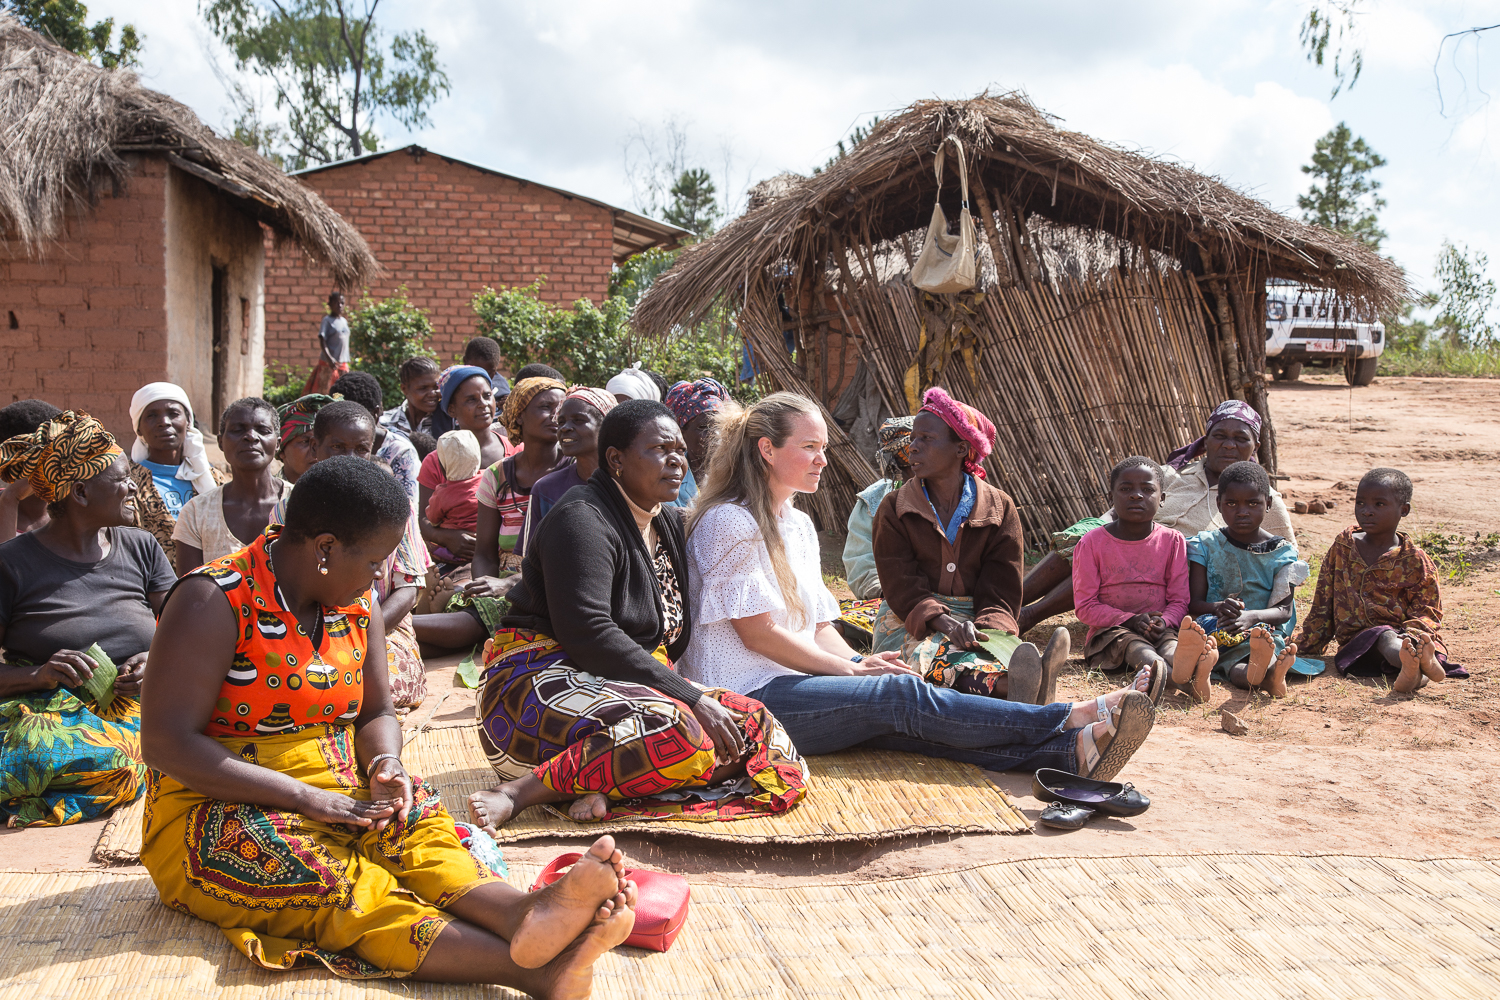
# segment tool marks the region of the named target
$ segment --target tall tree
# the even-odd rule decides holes
[[[67,50],[107,68],[138,65],[142,41],[133,24],[122,25],[117,46],[114,42],[114,18],[107,18],[89,25],[87,21],[87,6],[79,0],[0,0],[0,9],[13,15],[23,24],[49,37]]]
[[[1341,123],[1316,142],[1311,164],[1302,166],[1301,171],[1314,179],[1307,193],[1297,198],[1305,220],[1354,237],[1377,249],[1387,234],[1379,227],[1377,212],[1387,204],[1377,193],[1381,184],[1370,176],[1375,169],[1385,166],[1387,161],[1367,145],[1363,138],[1354,137],[1346,123]]]
[[[701,240],[714,233],[721,211],[716,200],[716,189],[708,171],[701,168],[691,168],[683,171],[668,192],[672,202],[663,213],[663,219],[669,223],[691,231]]]
[[[325,163],[379,149],[372,118],[381,112],[413,130],[431,124],[427,113],[439,96],[449,91],[449,82],[438,61],[436,46],[422,30],[393,34],[387,42],[375,21],[380,0],[200,0],[200,10],[211,29],[235,55],[237,67],[267,79],[275,89],[277,107],[286,111],[291,164]]]
[[[1436,275],[1442,285],[1436,303],[1438,310],[1435,325],[1451,345],[1458,346],[1466,342],[1488,347],[1495,341],[1495,326],[1488,320],[1497,295],[1496,283],[1487,277],[1488,257],[1481,251],[1469,251],[1445,239],[1437,260]]]

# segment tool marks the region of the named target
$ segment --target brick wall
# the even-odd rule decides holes
[[[29,258],[21,248],[0,251],[0,401],[39,397],[61,408],[82,408],[100,419],[125,445],[133,439],[127,409],[132,394],[143,384],[166,377],[167,324],[165,294],[165,207],[166,165],[158,156],[127,156],[133,176],[118,197],[102,196],[94,209],[80,214],[70,207],[63,238],[46,246],[41,257]]]
[[[585,297],[599,303],[606,296],[612,263],[612,211],[531,183],[497,176],[428,152],[420,158],[404,151],[299,177],[359,230],[386,271],[369,292],[382,298],[404,283],[414,304],[427,311],[435,330],[431,345],[445,364],[476,331],[470,301],[482,287],[527,284],[544,274],[543,299],[563,306]],[[292,247],[268,248],[266,274],[266,361],[310,367],[317,359],[317,332],[332,282],[327,272]]]

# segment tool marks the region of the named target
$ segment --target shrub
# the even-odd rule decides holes
[[[279,362],[268,362],[264,370],[262,397],[278,407],[294,401],[298,398],[311,372],[311,368],[294,366]]]
[[[1389,347],[1380,357],[1379,374],[1385,376],[1500,377],[1500,344],[1491,344],[1483,347],[1468,344],[1455,347],[1440,341],[1428,341],[1425,345],[1414,347]]]
[[[349,316],[351,335],[351,368],[373,375],[380,383],[384,397],[390,405],[401,398],[399,371],[401,364],[412,357],[423,356],[436,359],[436,354],[425,345],[432,332],[431,324],[426,314],[409,301],[407,289],[403,285],[388,298],[381,300],[365,295],[360,308]]]

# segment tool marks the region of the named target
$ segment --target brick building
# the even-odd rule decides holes
[[[244,146],[218,137],[181,104],[140,86],[134,74],[94,67],[6,17],[0,17],[0,61],[13,76],[10,93],[31,95],[32,103],[7,102],[0,124],[9,141],[0,153],[0,177],[40,179],[2,204],[0,226],[0,404],[31,397],[94,414],[127,446],[134,438],[127,407],[135,390],[150,381],[171,380],[186,389],[200,424],[210,433],[225,402],[262,391],[263,359],[264,245],[267,228],[319,258],[351,281],[367,280],[378,268],[356,231],[275,166]],[[93,129],[96,133],[58,139],[57,130]]]
[[[686,231],[591,198],[495,171],[412,145],[300,171],[295,176],[360,231],[384,269],[378,283],[368,286],[369,293],[383,298],[404,284],[413,303],[428,313],[434,327],[432,346],[445,362],[475,333],[471,299],[483,286],[525,285],[545,275],[542,298],[564,307],[583,297],[598,303],[606,296],[612,266],[647,248],[678,246]],[[317,359],[317,330],[333,280],[327,269],[297,253],[267,249],[266,358],[299,367],[310,367]],[[353,307],[360,288],[347,288]]]

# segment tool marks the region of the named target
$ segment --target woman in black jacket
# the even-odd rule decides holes
[[[655,401],[629,400],[608,413],[598,434],[600,467],[586,484],[570,489],[537,526],[522,566],[522,581],[510,592],[510,609],[486,646],[485,667],[477,700],[481,743],[503,783],[469,798],[475,823],[492,831],[530,805],[571,800],[570,816],[582,821],[620,817],[726,820],[787,810],[805,794],[807,775],[803,761],[763,705],[730,691],[704,689],[678,676],[671,664],[687,648],[690,632],[686,601],[686,561],[681,509],[663,504],[675,499],[687,467],[685,443],[670,410]]]

